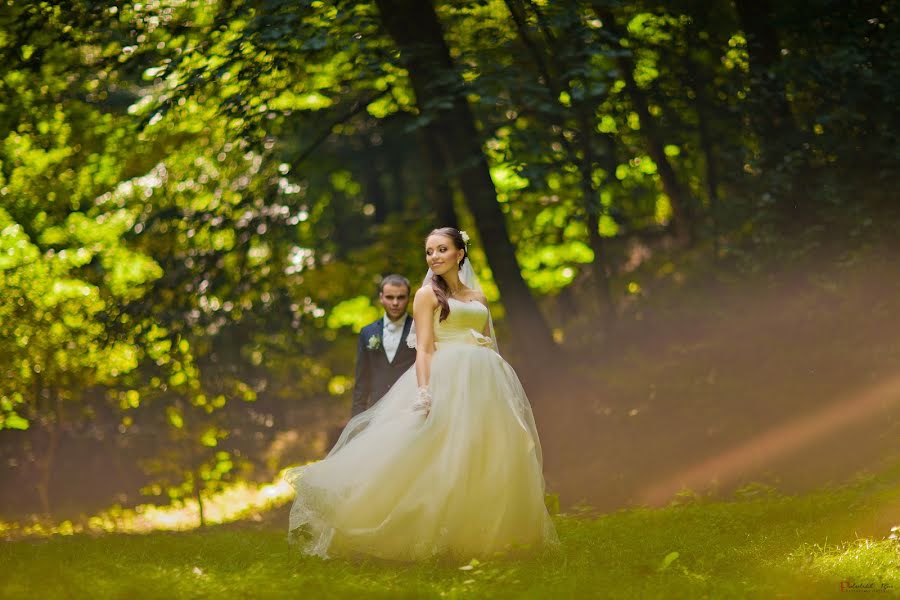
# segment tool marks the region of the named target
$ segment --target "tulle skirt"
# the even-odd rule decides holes
[[[469,343],[440,344],[433,356],[430,385],[433,400],[429,415],[413,410],[417,385],[414,366],[374,405],[351,420],[326,459],[287,471],[286,479],[297,490],[289,522],[290,537],[308,554],[323,556],[361,554],[396,560],[418,560],[438,555],[468,557],[488,555],[498,551],[556,543],[556,533],[545,506],[541,449],[530,406],[514,370],[494,350]]]

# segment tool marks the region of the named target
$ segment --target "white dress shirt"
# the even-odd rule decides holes
[[[408,315],[404,314],[398,321],[392,321],[386,313],[383,318],[384,323],[383,330],[383,336],[382,343],[389,361],[392,362],[395,356],[401,340],[404,327]]]

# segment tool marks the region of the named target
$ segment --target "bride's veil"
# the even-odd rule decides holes
[[[482,294],[484,293],[477,276],[471,264],[471,257],[467,256],[465,261],[459,270],[459,276],[460,280],[465,286]],[[495,333],[493,320],[489,310],[488,312],[489,336],[492,341],[492,346],[495,352],[499,353],[499,348]],[[430,285],[434,274],[432,270],[429,268],[422,283],[422,287]]]

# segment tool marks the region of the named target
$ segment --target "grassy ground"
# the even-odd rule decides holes
[[[891,526],[900,523],[900,473],[895,471],[849,485],[802,496],[777,496],[764,487],[749,488],[735,501],[713,503],[685,496],[685,503],[660,509],[635,509],[604,515],[561,515],[556,519],[563,547],[558,551],[533,554],[525,558],[490,557],[464,564],[437,561],[414,565],[315,559],[297,556],[287,545],[280,518],[258,525],[231,525],[184,533],[81,535],[5,543],[0,548],[0,598],[196,598],[200,597],[395,598],[561,598],[608,597],[636,598],[827,597],[841,595],[841,585],[869,586],[885,598],[900,592],[900,541],[888,538]]]

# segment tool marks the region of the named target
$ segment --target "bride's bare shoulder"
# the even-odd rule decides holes
[[[489,307],[488,301],[485,295],[481,292],[473,291],[473,299],[478,301],[486,307]]]
[[[419,303],[424,302],[431,305],[437,305],[437,298],[433,289],[429,284],[418,289],[414,297],[414,303]]]

